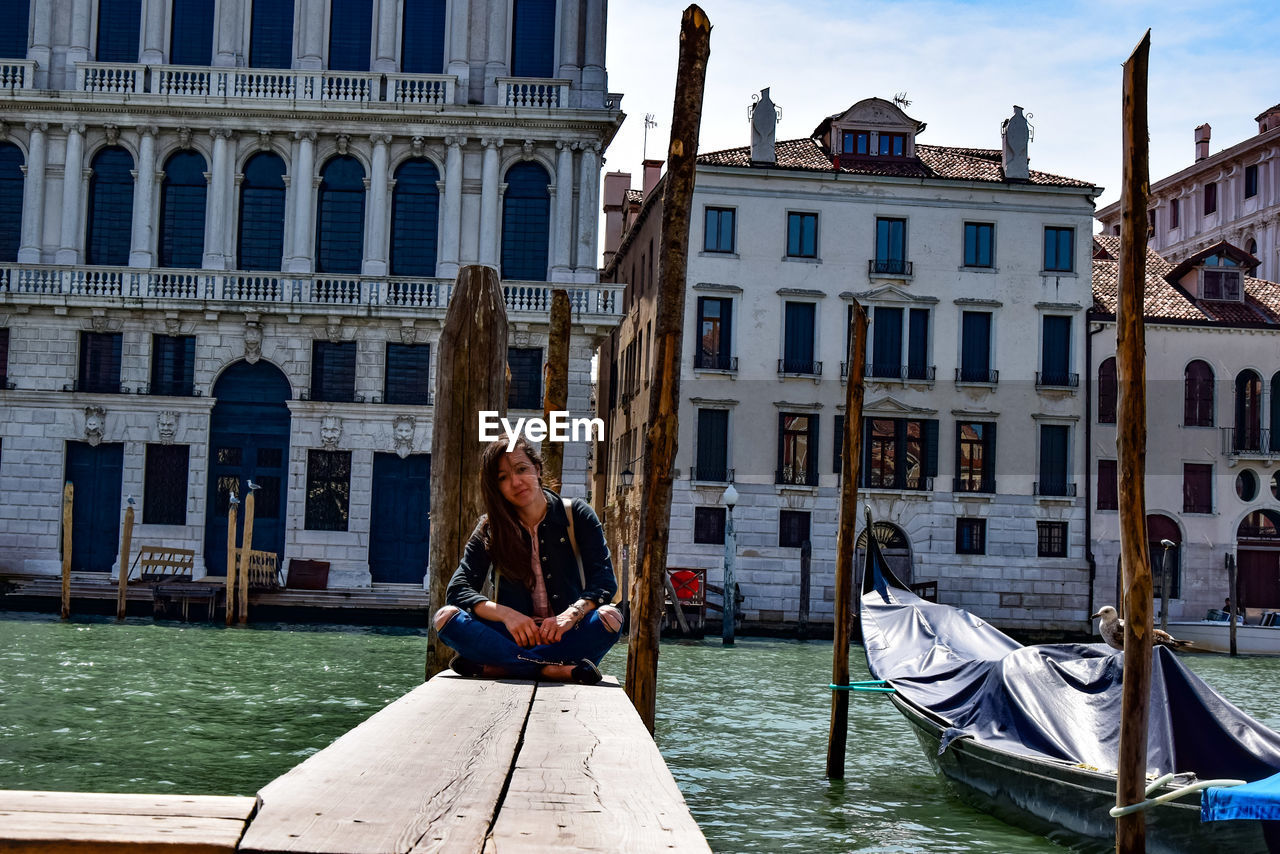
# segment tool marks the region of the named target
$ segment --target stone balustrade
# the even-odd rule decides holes
[[[371,306],[444,312],[452,295],[453,280],[313,274],[224,271],[7,264],[0,266],[0,302],[42,302],[47,297],[84,297],[86,304],[147,300],[193,303],[193,308],[214,302],[287,307]],[[623,285],[608,283],[563,285],[541,282],[505,282],[503,286],[508,312],[520,315],[545,315],[550,311],[552,290],[563,287],[568,292],[572,309],[576,317],[621,318]]]
[[[36,62],[30,60],[8,59],[0,59],[0,90],[30,89],[34,87],[34,74]]]
[[[511,78],[497,78],[496,82],[500,96],[501,105],[509,107],[528,107],[554,109],[567,106],[570,81],[561,79]]]

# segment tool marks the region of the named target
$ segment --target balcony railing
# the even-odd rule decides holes
[[[1036,387],[1064,387],[1075,388],[1079,386],[1079,374],[1075,373],[1052,372],[1036,371]]]
[[[813,361],[789,359],[778,359],[778,373],[783,374],[793,374],[819,376],[822,374],[823,363],[820,361]]]
[[[864,376],[875,379],[889,379],[901,381],[913,381],[934,382],[936,374],[936,366],[928,365],[902,365],[895,363],[882,363],[868,362],[865,367]]]
[[[893,490],[930,492],[934,490],[934,478],[917,475],[909,475],[904,477],[882,480],[872,476],[863,476],[862,488],[873,490]]]
[[[79,380],[64,384],[62,388],[62,392],[75,393],[100,394],[131,394],[131,388],[118,382],[111,383],[106,382]]]
[[[904,277],[911,277],[913,273],[913,266],[912,262],[900,259],[869,259],[869,275]]]
[[[425,400],[413,395],[406,395],[398,393],[386,396],[372,395],[369,402],[376,404],[434,406],[434,390],[428,388],[425,393]]]
[[[720,483],[734,483],[734,469],[721,466],[714,466],[702,464],[695,464],[690,471],[691,480],[697,482]]]
[[[960,383],[997,384],[999,380],[999,371],[994,369],[975,369],[957,368],[955,371],[955,382]]]
[[[558,108],[567,106],[570,81],[561,79],[511,78],[496,78],[496,84],[500,94],[501,104],[508,107]]]
[[[817,486],[819,481],[817,470],[811,471],[806,467],[784,466],[775,471],[775,484],[786,485]]]
[[[1222,436],[1222,452],[1229,457],[1242,456],[1264,458],[1280,457],[1280,431],[1263,428],[1242,428],[1229,427],[1220,428]]]
[[[35,62],[30,60],[8,59],[1,59],[0,64],[0,89],[14,90],[19,89],[34,89],[34,78]]]
[[[1038,496],[1057,497],[1075,497],[1077,493],[1076,483],[1065,480],[1052,480],[1044,482],[1034,482],[1033,487],[1033,493]]]
[[[982,494],[996,492],[994,479],[990,477],[967,477],[955,476],[953,480],[952,489],[953,493]]]
[[[77,62],[76,89],[83,92],[122,95],[150,94],[171,97],[340,102],[345,103],[384,103],[426,105],[442,105],[453,103],[456,76],[443,75],[207,67],[203,66],[150,66],[141,64]],[[0,76],[9,64],[0,65]]]
[[[107,299],[149,299],[200,302],[215,300],[245,303],[332,306],[378,306],[445,310],[454,291],[452,279],[416,279],[293,273],[251,273],[195,270],[44,266],[0,264],[0,293],[22,296],[62,296]],[[622,286],[608,283],[567,287],[545,283],[503,282],[503,289],[508,312],[544,314],[550,311],[553,289],[564,288],[569,294],[571,310],[577,315],[620,316]]]
[[[694,355],[694,369],[729,371],[738,371],[738,358],[715,352],[706,352],[700,350]]]

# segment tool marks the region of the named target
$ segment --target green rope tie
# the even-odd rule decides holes
[[[883,680],[866,680],[864,681],[853,682],[846,685],[837,685],[832,683],[827,687],[831,690],[856,691],[886,693],[895,693],[896,689],[889,687],[885,687],[887,683]]]

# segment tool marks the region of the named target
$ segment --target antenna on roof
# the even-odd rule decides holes
[[[647,159],[647,137],[649,129],[654,128],[658,126],[653,113],[647,113],[644,118],[644,141],[642,151],[643,159]]]
[[[907,98],[907,93],[905,90],[894,95],[893,100],[892,98],[894,104],[901,108],[905,108],[911,105],[912,101]]]

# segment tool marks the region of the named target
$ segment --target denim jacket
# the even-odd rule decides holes
[[[600,605],[609,603],[618,589],[610,555],[599,520],[589,504],[581,499],[573,499],[574,533],[581,557],[585,587],[580,581],[577,564],[569,537],[568,520],[563,500],[556,493],[543,488],[548,504],[547,513],[537,529],[544,580],[552,613],[557,615],[581,598]],[[470,612],[488,598],[481,593],[492,563],[481,532],[487,518],[483,516],[466,544],[464,554],[447,587],[446,603]],[[508,577],[498,579],[496,602],[528,615],[533,614],[532,591]],[[521,532],[527,543],[528,533],[522,528]]]

